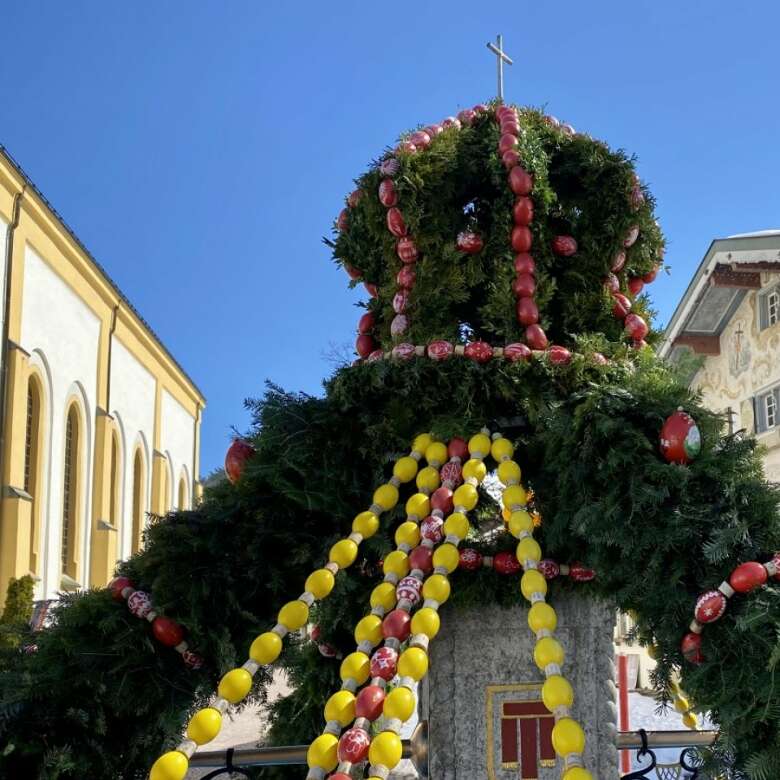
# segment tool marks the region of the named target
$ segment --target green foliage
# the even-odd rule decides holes
[[[514,198],[507,181],[507,172],[497,152],[499,128],[491,112],[481,115],[472,126],[442,131],[424,153],[395,153],[401,169],[394,179],[400,209],[421,254],[408,309],[412,326],[402,340],[421,345],[440,338],[463,342],[465,332],[496,345],[522,340],[523,329],[516,320],[512,283],[515,277],[510,239]],[[534,177],[533,255],[537,269],[537,300],[542,318],[541,323],[553,343],[571,345],[577,333],[601,332],[614,342],[621,339],[622,324],[612,316],[612,302],[602,283],[631,226],[640,227],[640,238],[627,252],[627,264],[619,276],[625,293],[627,278],[645,274],[655,267],[663,253],[663,239],[653,217],[653,199],[647,191],[642,205],[632,206],[630,196],[636,179],[632,160],[585,135],[569,136],[551,126],[541,112],[528,108],[519,110],[521,131],[518,148],[524,166]],[[396,253],[396,240],[387,229],[386,210],[376,197],[382,177],[378,163],[355,182],[364,195],[349,213],[349,227],[331,242],[336,261],[362,270],[364,279],[378,285],[379,297],[367,305],[376,315],[379,338],[386,349],[392,345],[390,334],[397,271],[403,266]],[[558,234],[574,235],[580,248],[573,258],[559,258],[550,250],[551,239]],[[470,229],[483,236],[483,250],[473,256],[458,251],[455,242],[459,232]],[[633,309],[648,316],[646,299],[640,297]]]
[[[31,575],[26,575],[18,579],[12,577],[9,583],[4,611],[0,619],[0,648],[15,648],[19,646],[24,636],[29,633],[28,626],[33,610],[33,597],[34,581]]]

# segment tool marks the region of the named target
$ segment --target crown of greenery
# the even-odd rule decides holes
[[[375,335],[385,350],[392,346],[393,297],[397,290],[396,275],[403,266],[396,249],[397,238],[388,231],[387,211],[378,198],[382,162],[395,157],[399,169],[393,177],[399,208],[421,254],[407,308],[411,327],[401,340],[419,344],[442,338],[457,343],[475,339],[498,345],[522,340],[523,326],[518,323],[512,285],[515,274],[510,240],[515,196],[507,183],[507,171],[497,150],[500,134],[493,103],[475,114],[470,125],[450,126],[431,138],[429,148],[414,150],[403,143],[377,161],[356,182],[358,188],[339,220],[341,229],[330,244],[336,261],[352,273],[352,286],[364,281],[377,287],[377,296],[364,305],[375,315]],[[623,324],[612,315],[613,299],[603,284],[628,233],[638,227],[639,239],[626,250],[627,261],[618,274],[623,293],[630,277],[646,275],[656,269],[663,254],[663,237],[653,214],[654,199],[635,174],[633,159],[584,134],[576,133],[535,109],[518,108],[520,130],[517,148],[522,166],[533,176],[533,256],[536,266],[536,300],[544,329],[552,343],[569,344],[579,335],[602,333],[610,343],[622,340]],[[482,237],[483,249],[470,255],[458,250],[456,238],[463,231],[475,231]],[[574,236],[578,249],[573,257],[560,257],[552,251],[551,242],[558,234]],[[638,300],[631,310],[651,319],[645,300]]]

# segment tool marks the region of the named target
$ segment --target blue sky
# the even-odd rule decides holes
[[[539,107],[639,157],[638,170],[654,191],[674,273],[651,286],[655,304],[665,322],[712,237],[780,226],[780,107],[776,32],[780,23],[780,6],[771,2],[594,2],[518,3],[451,0],[416,4],[231,2],[102,3],[73,1],[10,3],[0,28],[0,138],[54,204],[199,385],[209,400],[202,427],[202,472],[221,464],[232,426],[245,427],[244,397],[261,394],[265,380],[316,394],[332,366],[328,353],[353,343],[359,293],[350,291],[321,243],[353,182],[374,156],[406,127],[438,120],[495,94],[495,64],[484,44],[500,31],[516,64],[506,72],[506,99]]]

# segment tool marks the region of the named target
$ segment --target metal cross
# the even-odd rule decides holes
[[[502,35],[498,35],[495,44],[491,42],[487,42],[487,48],[497,56],[497,73],[498,91],[497,96],[500,102],[503,102],[503,63],[505,62],[510,65],[514,64],[512,60],[503,50],[503,40]]]

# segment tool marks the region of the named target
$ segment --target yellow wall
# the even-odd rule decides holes
[[[158,466],[161,430],[160,397],[165,389],[195,420],[195,481],[198,473],[199,427],[205,399],[162,345],[130,307],[117,290],[8,159],[0,152],[0,214],[10,225],[14,212],[14,199],[21,197],[18,227],[14,233],[8,316],[7,382],[5,404],[5,435],[2,450],[2,503],[0,507],[0,603],[2,607],[9,578],[21,576],[29,572],[31,527],[30,501],[22,489],[24,475],[27,390],[30,369],[26,353],[19,348],[24,290],[24,258],[26,247],[32,248],[96,315],[100,322],[100,338],[96,388],[97,414],[93,429],[94,440],[86,443],[94,452],[93,469],[90,561],[80,563],[77,580],[83,585],[102,586],[111,578],[117,555],[117,533],[98,528],[98,520],[108,518],[109,507],[111,438],[116,427],[106,408],[112,321],[115,312],[114,335],[154,378],[157,386],[152,447],[155,451],[151,493],[154,498],[165,494],[158,482],[166,471]],[[199,484],[191,485],[192,496],[200,495]],[[152,512],[160,506],[160,502],[153,502]]]

